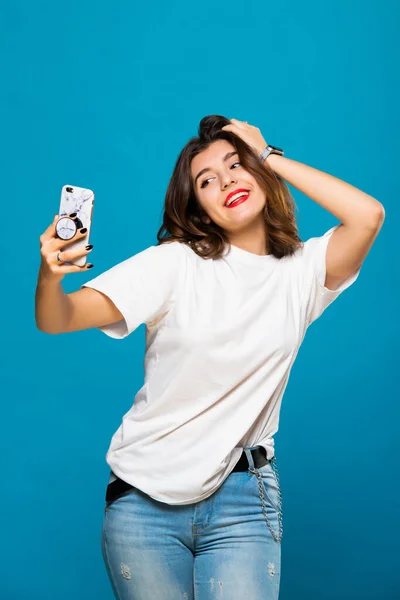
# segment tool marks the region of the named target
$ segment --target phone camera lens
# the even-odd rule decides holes
[[[70,193],[74,192],[73,191],[73,188],[71,187],[66,187],[66,191]]]

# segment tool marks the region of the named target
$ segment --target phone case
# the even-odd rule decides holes
[[[82,226],[87,228],[87,232],[84,237],[74,241],[74,239],[67,245],[65,249],[85,249],[85,246],[89,244],[90,231],[91,227],[94,202],[94,193],[92,190],[75,186],[65,185],[61,191],[61,196],[59,212],[59,218],[66,216],[72,213],[77,213],[77,217],[81,220]],[[87,261],[87,256],[85,255],[69,262],[73,265],[84,266]]]

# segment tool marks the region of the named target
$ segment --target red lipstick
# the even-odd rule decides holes
[[[240,202],[239,201],[247,199],[248,196],[250,192],[246,189],[241,188],[239,189],[233,190],[233,191],[229,193],[225,200],[224,205],[225,206],[232,196],[239,193],[248,192],[247,196],[245,196],[234,202],[233,205],[235,205]]]

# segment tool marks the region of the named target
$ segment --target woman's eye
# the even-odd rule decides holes
[[[209,183],[207,182],[211,179],[208,179],[203,181],[200,187],[203,188]],[[240,162],[238,161],[234,163],[233,164],[231,167],[232,168],[236,165],[240,165]]]

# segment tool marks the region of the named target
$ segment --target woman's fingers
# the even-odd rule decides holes
[[[72,273],[76,273],[86,271],[90,269],[93,265],[86,263],[83,267],[76,265],[65,265],[58,262],[58,265],[50,264],[41,264],[41,271],[45,278],[50,280],[57,281],[61,281],[66,274]]]
[[[79,251],[54,251],[50,253],[42,252],[42,260],[41,269],[47,278],[55,280],[61,280],[65,274],[85,271],[93,267],[93,264],[87,263],[82,266],[71,264],[64,264],[64,262],[69,262],[74,259],[88,254],[91,250]],[[58,261],[57,256],[58,255],[62,262]]]
[[[56,267],[56,271],[52,271],[56,274],[56,273],[60,273],[64,275],[70,273],[80,272],[85,271],[92,268],[94,264],[88,263],[87,262],[84,266],[74,265],[64,265],[59,263],[60,266]]]
[[[86,249],[74,250],[62,250],[56,252],[56,261],[57,259],[57,254],[62,262],[71,262],[76,259],[86,255],[90,253],[93,249],[93,245],[89,245]]]
[[[81,239],[87,235],[87,229],[83,228],[77,231],[73,239],[63,240],[57,237],[55,227],[60,215],[55,215],[54,220],[40,237],[41,269],[43,274],[47,277],[57,280],[61,280],[66,273],[81,272],[94,266],[87,263],[83,266],[68,264],[64,264],[64,262],[70,262],[77,258],[88,254],[92,250],[93,246],[84,249],[72,250],[62,250],[68,245],[77,240]],[[57,255],[59,257],[62,262],[57,260]],[[76,215],[68,217],[74,218]]]
[[[41,246],[47,246],[49,251],[59,250],[80,239],[87,235],[87,228],[78,229],[75,235],[72,239],[65,240],[60,238],[56,235],[56,231],[55,227],[57,222],[59,219],[57,214],[53,222],[40,237]],[[71,217],[72,219],[76,219],[76,213],[73,213],[75,217]]]
[[[66,274],[72,273],[76,273],[80,272],[85,271],[91,268],[91,264],[87,263],[82,267],[78,265],[74,265],[59,263],[56,258],[55,262],[47,259],[42,259],[40,270],[42,274],[46,279],[54,281],[61,281]]]

